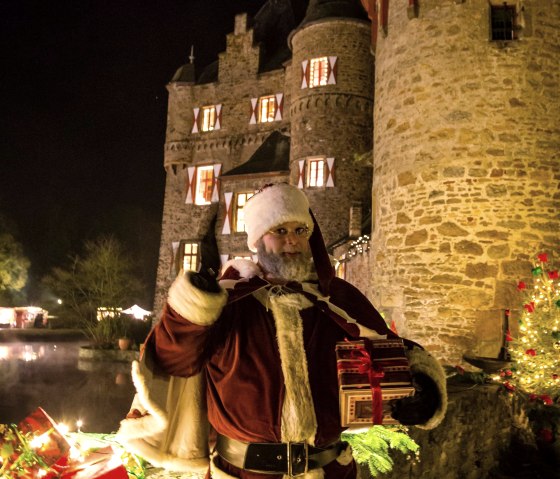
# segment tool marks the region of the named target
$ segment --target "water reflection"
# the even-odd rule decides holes
[[[17,423],[40,406],[57,422],[62,422],[74,429],[77,421],[82,420],[81,429],[85,432],[111,432],[116,430],[121,419],[125,416],[133,397],[134,391],[130,375],[130,364],[125,363],[101,361],[79,360],[79,348],[86,344],[82,342],[63,342],[61,343],[8,343],[0,344],[0,423]]]

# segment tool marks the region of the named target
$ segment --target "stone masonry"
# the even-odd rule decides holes
[[[500,346],[503,310],[520,308],[514,288],[518,280],[529,277],[533,260],[540,251],[559,253],[560,159],[560,2],[543,0],[519,2],[520,40],[508,42],[489,41],[489,1],[483,0],[419,2],[418,18],[408,18],[406,0],[390,1],[387,35],[377,37],[374,122],[373,231],[371,245],[369,298],[397,324],[398,332],[418,340],[447,362],[458,363],[463,353],[496,357]]]
[[[351,206],[355,204],[369,207],[372,169],[370,158],[364,154],[372,150],[373,74],[373,58],[370,52],[370,26],[366,19],[329,18],[323,21],[314,21],[295,30],[290,38],[293,55],[280,69],[263,72],[259,69],[263,54],[261,46],[254,41],[254,31],[249,27],[247,15],[238,15],[235,20],[234,32],[228,35],[226,51],[219,55],[217,80],[210,82],[173,81],[168,85],[169,99],[164,163],[167,173],[157,285],[154,310],[161,311],[167,290],[177,273],[177,251],[172,247],[180,241],[198,241],[204,236],[212,216],[218,212],[216,233],[221,255],[227,256],[248,255],[245,233],[221,234],[226,216],[223,193],[252,191],[267,183],[285,181],[298,184],[299,162],[313,156],[334,158],[334,185],[305,189],[327,244],[348,236]],[[247,162],[274,130],[290,136],[290,156],[289,171],[219,177],[219,202],[208,205],[185,204],[189,166],[221,164],[221,175]],[[336,57],[338,62],[336,83],[313,88],[302,88],[302,61],[316,57]],[[281,120],[268,123],[249,124],[250,99],[278,93],[283,93],[283,115]],[[192,133],[195,107],[222,104],[221,128],[213,131]]]

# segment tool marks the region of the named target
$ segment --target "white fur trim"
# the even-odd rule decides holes
[[[215,455],[211,458],[210,462],[210,466],[211,474],[212,479],[236,479],[235,477],[230,475],[218,467],[215,462],[216,455]]]
[[[142,457],[155,466],[175,471],[205,474],[209,465],[208,449],[208,429],[206,418],[202,373],[189,378],[170,377],[167,389],[166,412],[152,400],[148,384],[138,361],[132,363],[132,378],[137,391],[132,407],[138,409],[147,415],[138,418],[124,419],[116,436],[117,440],[130,451]]]
[[[208,468],[209,462],[209,458],[204,458],[186,459],[177,457],[162,451],[156,446],[152,446],[144,440],[137,439],[135,440],[130,440],[122,444],[126,446],[127,450],[145,459],[151,464],[156,467],[162,468],[170,471],[196,473],[199,474],[205,474]]]
[[[263,277],[263,272],[259,265],[253,261],[248,259],[231,259],[224,264],[222,268],[222,272],[225,272],[228,268],[232,268],[239,272],[240,277],[248,279],[252,278],[256,276]]]
[[[293,442],[306,441],[313,445],[317,428],[317,424],[309,380],[307,363],[303,339],[303,325],[299,311],[312,306],[311,302],[301,294],[281,294],[273,295],[269,299],[277,330],[277,337],[283,375],[286,388],[282,412],[281,435],[282,442]]]
[[[439,362],[427,351],[417,347],[406,351],[406,353],[412,374],[417,373],[423,373],[430,377],[435,383],[438,389],[440,396],[441,403],[439,408],[435,413],[426,423],[416,426],[423,429],[432,429],[437,427],[442,421],[446,414],[448,402],[447,393],[447,386],[445,373]]]
[[[131,409],[137,409],[146,414],[140,418],[128,419],[121,421],[119,430],[117,434],[121,441],[160,434],[164,431],[168,424],[167,414],[154,402],[150,398],[149,390],[144,377],[140,369],[140,363],[133,360],[131,370],[132,380],[136,390],[136,394]]]
[[[243,209],[248,238],[247,243],[249,248],[252,252],[256,252],[256,242],[270,229],[283,223],[296,221],[306,224],[312,231],[313,227],[313,222],[309,210],[309,202],[305,194],[299,189],[291,185],[282,183],[267,187],[262,191],[254,195],[248,200]]]
[[[168,298],[168,303],[172,309],[194,324],[206,326],[212,324],[216,321],[227,301],[228,294],[225,290],[215,293],[208,292],[198,289],[193,285],[185,274],[180,274],[175,280],[169,289]]]

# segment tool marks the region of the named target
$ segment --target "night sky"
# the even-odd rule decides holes
[[[68,254],[78,251],[84,240],[110,233],[123,241],[141,266],[144,279],[149,283],[155,281],[165,177],[163,166],[167,96],[166,86],[178,67],[188,61],[190,46],[194,44],[195,63],[199,68],[215,60],[219,52],[225,50],[225,34],[233,31],[234,15],[243,11],[255,15],[265,0],[169,0],[147,1],[98,0],[4,0],[0,4],[0,215],[6,217],[32,263],[32,277],[38,278],[64,261]]]

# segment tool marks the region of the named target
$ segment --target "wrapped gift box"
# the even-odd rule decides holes
[[[70,450],[70,445],[64,436],[57,429],[57,424],[43,409],[39,407],[31,414],[21,421],[18,425],[19,430],[24,433],[33,433],[34,437],[38,437],[47,434],[46,439],[37,452],[48,466],[50,466],[65,458]]]
[[[402,339],[379,339],[375,340],[346,341],[337,343],[336,350],[339,386],[341,421],[342,427],[355,426],[366,426],[374,424],[399,424],[391,416],[391,410],[389,401],[413,395],[415,390],[412,384],[412,378]],[[375,385],[379,394],[374,396],[373,391]]]
[[[29,441],[41,438],[40,445],[34,446],[29,443],[28,447],[33,447],[35,453],[40,459],[40,463],[31,463],[19,461],[23,452],[19,446],[20,442],[11,444],[14,452],[9,458],[6,467],[8,474],[5,478],[35,479],[128,479],[128,475],[120,457],[120,453],[109,446],[98,447],[94,449],[81,451],[79,446],[70,444],[66,437],[57,429],[57,423],[40,407],[17,425],[18,432]],[[71,448],[76,452],[81,452],[82,458],[77,454],[71,454]],[[0,446],[3,439],[0,434]]]
[[[58,474],[52,476],[52,479],[58,478],[63,479],[128,479],[128,474],[117,452],[110,446],[96,449],[88,452],[84,459],[77,461],[69,461],[65,467],[54,467]]]

